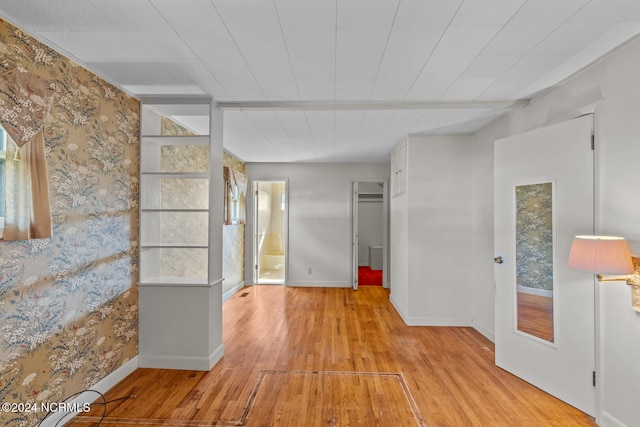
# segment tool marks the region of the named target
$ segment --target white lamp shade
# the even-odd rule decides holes
[[[604,236],[575,236],[569,256],[568,265],[571,268],[601,274],[632,274],[634,270],[630,252],[626,240],[620,237]]]

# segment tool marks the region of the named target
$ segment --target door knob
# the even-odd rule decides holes
[[[502,264],[503,262],[503,258],[502,256],[498,256],[494,258],[493,259],[494,263],[498,264]]]

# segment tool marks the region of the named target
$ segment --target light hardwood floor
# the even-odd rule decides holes
[[[387,290],[376,287],[365,287],[356,292],[349,289],[256,286],[242,290],[223,305],[225,357],[209,372],[139,369],[111,390],[107,396],[108,400],[131,395],[136,397],[109,403],[103,426],[170,426],[392,426],[466,427],[471,426],[596,426],[592,418],[495,366],[493,344],[473,329],[461,327],[407,327],[390,304]],[[102,409],[101,405],[93,405],[89,417],[76,417],[70,425],[80,427],[95,426]]]
[[[553,307],[553,298],[517,292],[518,316],[518,330],[525,332],[547,341],[554,342]]]

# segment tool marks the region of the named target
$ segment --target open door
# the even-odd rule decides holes
[[[386,180],[365,179],[352,182],[351,218],[352,262],[351,283],[354,290],[362,286],[380,286],[388,288],[388,234],[389,230],[388,223],[389,219],[388,212],[388,184]]]
[[[593,379],[595,366],[594,293],[593,275],[568,269],[567,261],[573,237],[579,234],[593,234],[594,221],[592,128],[594,116],[590,115],[553,126],[496,141],[494,147],[494,194],[495,300],[496,364],[506,370],[590,415],[595,414],[595,390]]]
[[[358,268],[359,264],[358,259],[359,251],[358,228],[359,187],[359,183],[355,180],[352,184],[352,286],[353,290],[358,290]]]
[[[254,284],[277,284],[282,285],[286,283],[287,276],[288,244],[288,211],[287,180],[260,180],[254,182],[254,205],[255,209],[254,218]]]

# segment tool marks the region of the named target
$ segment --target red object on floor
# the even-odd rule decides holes
[[[382,270],[373,270],[367,266],[358,266],[358,286],[382,286]]]

